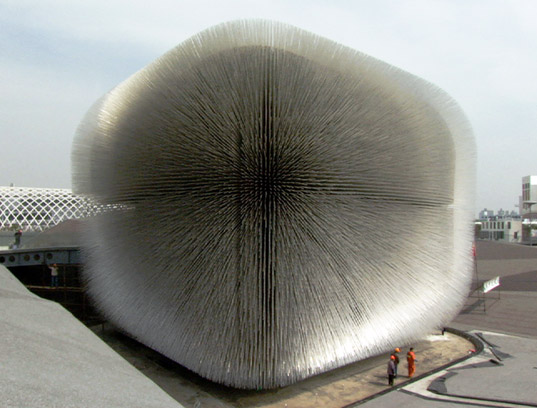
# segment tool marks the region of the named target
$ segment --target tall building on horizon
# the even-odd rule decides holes
[[[486,208],[485,208],[479,212],[479,219],[486,219],[494,216],[494,212],[493,210],[489,210]]]
[[[522,178],[522,191],[521,214],[523,229],[523,242],[531,244],[537,243],[537,175],[530,175]]]

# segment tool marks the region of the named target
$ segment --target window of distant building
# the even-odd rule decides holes
[[[522,185],[523,199],[523,201],[529,201],[530,197],[530,184],[528,183],[526,183]]]

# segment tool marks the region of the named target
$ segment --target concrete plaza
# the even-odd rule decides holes
[[[394,388],[387,386],[386,367],[389,355],[382,355],[322,374],[285,388],[266,391],[246,391],[227,388],[207,381],[173,362],[106,326],[94,330],[114,349],[185,407],[338,407],[368,406],[376,407],[495,406],[537,406],[537,359],[537,294],[537,248],[491,242],[477,242],[477,267],[473,285],[478,288],[483,282],[500,276],[501,285],[486,295],[472,293],[464,308],[450,326],[456,329],[469,332],[485,346],[483,352],[475,354],[470,351],[476,347],[462,336],[447,332],[443,337],[438,331],[414,345],[418,360],[416,378],[410,381],[406,376],[405,356],[407,348],[403,349],[399,375]]]
[[[0,322],[3,327],[0,345],[6,349],[0,377],[0,396],[6,407],[28,406],[134,406],[221,407],[321,407],[348,408],[357,406],[372,407],[537,407],[537,248],[491,242],[479,242],[477,246],[477,266],[473,287],[479,287],[484,281],[500,277],[500,286],[484,296],[476,292],[472,293],[462,311],[450,324],[455,332],[433,333],[413,345],[417,355],[417,371],[414,379],[406,378],[405,354],[410,345],[394,345],[402,348],[399,375],[393,388],[387,385],[386,368],[389,354],[374,357],[308,379],[281,389],[261,391],[247,391],[232,389],[210,382],[117,331],[108,324],[93,326],[93,334],[59,305],[32,295],[4,268],[0,272],[0,302],[3,311]],[[468,333],[474,337],[473,343],[467,339]]]
[[[424,408],[429,407],[522,407],[526,406],[537,407],[537,248],[496,242],[483,241],[477,243],[477,266],[476,281],[480,283],[500,276],[500,286],[484,296],[474,293],[468,298],[466,306],[450,325],[478,336],[483,342],[485,351],[467,360],[386,394],[360,404],[366,407]]]

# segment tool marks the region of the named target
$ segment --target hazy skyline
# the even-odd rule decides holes
[[[0,0],[0,127],[3,155],[1,185],[71,188],[70,161],[71,143],[78,125],[87,110],[103,94],[171,48],[200,31],[218,23],[243,18],[265,18],[292,24],[356,49],[426,79],[443,89],[459,103],[473,127],[477,146],[477,186],[475,213],[483,208],[513,210],[521,192],[521,177],[537,173],[537,82],[534,78],[537,67],[537,1],[462,1],[452,0],[386,1],[272,1],[152,1],[149,6],[125,1],[104,1],[82,2],[70,0],[30,1]]]

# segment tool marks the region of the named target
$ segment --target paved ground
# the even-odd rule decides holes
[[[385,373],[388,355],[368,359],[309,379],[285,388],[271,391],[249,392],[231,389],[209,382],[157,353],[106,326],[92,328],[95,332],[133,365],[135,370],[93,338],[78,342],[66,341],[75,335],[86,339],[82,325],[71,322],[72,328],[58,337],[58,330],[64,326],[63,308],[33,296],[14,295],[15,281],[4,280],[0,292],[5,313],[1,314],[5,327],[2,344],[8,348],[2,366],[6,371],[0,378],[0,395],[6,406],[68,406],[50,401],[79,401],[82,394],[88,404],[72,406],[103,406],[100,401],[121,396],[114,406],[121,406],[118,401],[130,406],[172,406],[177,404],[138,372],[143,373],[184,407],[301,407],[329,407],[348,408],[356,406],[412,408],[439,407],[537,407],[537,248],[481,241],[477,246],[478,254],[476,284],[500,276],[501,286],[485,296],[470,296],[463,310],[449,326],[469,331],[482,338],[486,347],[481,354],[468,354],[473,345],[460,336],[436,333],[414,345],[417,353],[417,379],[408,382],[404,376],[405,364],[400,365],[400,377],[393,388],[387,386]],[[435,371],[438,367],[464,357],[470,357],[463,362]],[[88,353],[89,343],[95,344],[95,353]],[[59,313],[57,318],[51,319],[51,313]],[[78,378],[83,374],[88,376],[82,381]],[[59,358],[68,354],[72,359]],[[36,396],[41,400],[28,400]]]
[[[532,247],[483,241],[477,244],[477,281],[482,282],[500,276],[501,286],[483,297],[475,294],[468,298],[467,305],[449,326],[479,334],[485,341],[486,351],[460,364],[362,404],[365,407],[431,408],[468,407],[482,406],[489,407],[537,407],[537,247]]]
[[[439,407],[512,407],[537,406],[537,248],[491,242],[477,242],[477,272],[474,285],[501,276],[501,286],[483,297],[475,294],[468,298],[465,308],[449,326],[479,334],[487,341],[484,352],[450,368],[411,382],[401,375],[393,389],[386,385],[386,365],[388,356],[379,356],[303,381],[298,384],[275,391],[249,392],[230,389],[207,381],[139,344],[106,328],[100,335],[115,349],[185,407],[351,407],[355,406],[412,408]],[[421,343],[414,345],[418,356],[418,375],[426,373],[446,363],[467,355],[472,344],[450,333],[443,337],[436,333]],[[402,363],[400,373],[404,374],[406,364]]]
[[[480,282],[500,276],[501,285],[480,299],[475,296],[469,298],[466,307],[454,321],[451,325],[461,329],[481,329],[532,337],[537,338],[537,246],[531,247],[512,244],[504,244],[493,242],[484,241],[477,244],[477,275]]]
[[[523,404],[537,404],[537,340],[536,340],[482,331],[481,336],[486,342],[489,351],[493,352],[493,357],[487,353],[479,358],[485,357],[482,362],[467,361],[462,365],[450,368],[444,377],[433,382],[430,387],[440,394],[447,395],[454,395],[485,400],[508,402],[515,402]],[[504,379],[498,382],[499,377]]]
[[[489,332],[474,332],[484,338],[486,347],[484,352],[465,361],[389,393],[359,405],[367,408],[380,407],[416,408],[437,407],[472,407],[476,406],[493,407],[537,407],[537,340],[521,337]]]
[[[116,351],[185,407],[262,407],[315,408],[319,407],[334,408],[341,408],[383,391],[391,389],[387,384],[386,367],[390,355],[378,356],[325,373],[281,389],[265,391],[246,391],[227,388],[206,380],[137,342],[116,332],[111,326],[95,326],[94,331],[98,335]],[[418,359],[416,376],[468,355],[470,350],[474,348],[472,343],[463,338],[448,332],[443,335],[439,332],[430,335],[421,342],[413,345]],[[396,387],[408,381],[406,370],[406,362],[401,361],[399,368],[399,377],[395,380]],[[402,348],[403,360],[408,348]]]

